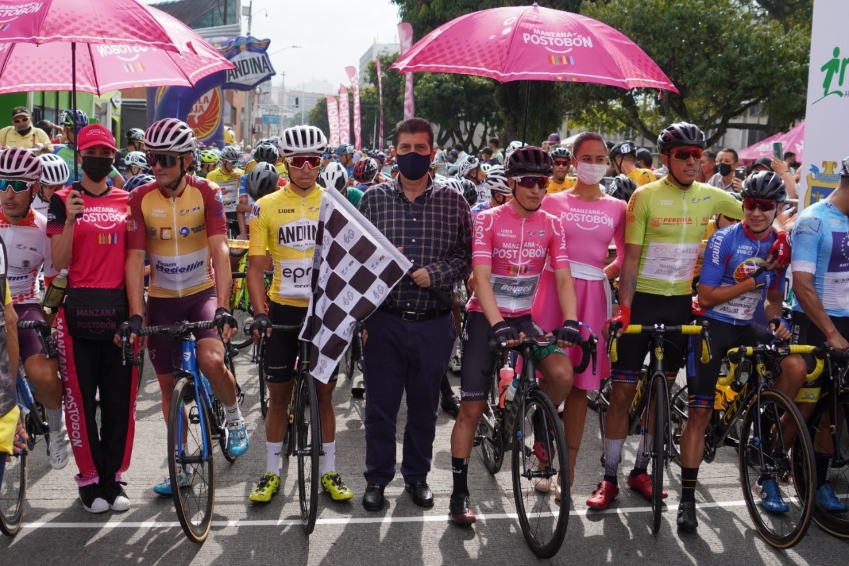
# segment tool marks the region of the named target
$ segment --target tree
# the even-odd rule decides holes
[[[673,121],[684,120],[701,125],[709,134],[708,145],[714,144],[729,128],[761,129],[769,133],[787,129],[792,122],[804,117],[810,37],[802,27],[792,27],[788,30],[755,2],[735,0],[690,0],[685,3],[674,0],[612,0],[608,2],[588,2],[583,5],[586,15],[600,20],[621,31],[643,49],[664,71],[679,90],[679,94],[665,92],[654,97],[646,91],[627,91],[595,85],[569,85],[568,104],[580,123],[597,121],[613,132],[623,126],[633,128],[646,137],[653,138],[662,126]],[[732,121],[759,104],[770,119],[766,125],[736,123]],[[651,26],[632,14],[652,14]],[[788,5],[796,0],[783,0]]]

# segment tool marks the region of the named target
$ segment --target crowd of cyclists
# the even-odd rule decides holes
[[[587,394],[610,377],[612,394],[604,428],[604,474],[585,504],[594,511],[607,509],[619,493],[619,471],[631,405],[650,345],[644,336],[623,334],[630,324],[679,325],[706,318],[711,322],[714,359],[687,372],[689,416],[681,441],[681,491],[676,524],[686,532],[698,528],[695,492],[723,354],[731,347],[786,342],[849,348],[849,219],[849,157],[841,165],[839,187],[828,197],[788,220],[786,170],[761,164],[728,190],[699,182],[707,142],[699,126],[681,122],[663,129],[657,140],[658,169],[643,163],[645,151],[629,140],[609,145],[599,133],[582,133],[567,147],[553,134],[546,149],[512,141],[502,154],[497,139],[479,156],[432,147],[414,147],[360,152],[347,144],[330,148],[324,133],[314,126],[295,126],[257,144],[249,154],[233,144],[219,149],[202,147],[187,124],[171,117],[127,132],[120,150],[111,132],[76,109],[64,112],[62,143],[54,152],[10,148],[0,151],[0,233],[4,246],[7,341],[17,336],[20,360],[51,425],[51,467],[62,470],[73,456],[81,505],[88,512],[127,511],[131,503],[123,487],[133,448],[138,368],[123,363],[119,334],[125,331],[137,352],[146,349],[159,383],[166,422],[181,347],[171,337],[141,337],[141,327],[215,319],[218,330],[196,331],[198,364],[225,409],[228,453],[242,456],[250,444],[235,380],[225,362],[225,342],[240,332],[267,333],[265,364],[271,406],[264,422],[267,466],[248,499],[267,504],[280,489],[280,467],[299,346],[299,332],[271,332],[271,325],[302,325],[312,293],[310,270],[323,191],[340,191],[355,208],[376,187],[398,187],[427,175],[429,188],[460,193],[473,230],[465,274],[455,285],[455,302],[467,296],[467,304],[437,314],[454,317],[461,330],[445,366],[461,375],[461,392],[450,444],[453,486],[448,508],[455,524],[475,523],[467,469],[496,368],[491,339],[511,348],[524,339],[553,335],[553,343],[535,347],[534,358],[548,397],[561,409],[570,465],[569,486],[554,478],[539,478],[534,489],[569,501],[587,413]],[[321,486],[338,502],[355,497],[336,469],[334,379],[317,385],[322,437]],[[4,454],[22,449],[24,434],[16,408],[14,386],[18,353],[10,346],[0,369],[0,482]],[[789,354],[781,360],[775,388],[794,400],[805,417],[812,415],[822,383],[805,381],[810,360]],[[232,240],[248,240],[247,285],[254,318],[249,330],[239,328],[230,311],[231,275],[240,262],[230,250]],[[611,323],[618,334],[618,360],[611,362],[600,345],[598,366],[575,375],[581,352],[572,346],[591,331],[607,336]],[[816,500],[832,514],[848,513],[847,494],[836,494],[829,480],[830,454],[816,453]],[[46,320],[54,326],[59,360],[46,357],[34,330],[11,331],[17,320]],[[626,484],[650,501],[654,493],[643,440]],[[763,508],[772,514],[786,513],[788,507],[772,476],[758,479]],[[61,271],[69,283],[59,312],[45,312],[40,303],[43,291]],[[681,335],[666,350],[667,379],[674,382],[687,357],[688,341]],[[413,151],[429,163],[420,171],[403,157]],[[158,495],[171,495],[169,478],[151,488]],[[792,274],[792,315],[785,307],[790,267]],[[177,487],[190,490],[193,476],[182,472]],[[379,506],[381,495],[363,498],[367,510]],[[401,312],[402,320],[425,320],[420,313]]]

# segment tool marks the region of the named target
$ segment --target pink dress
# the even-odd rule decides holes
[[[569,193],[564,192],[545,196],[541,208],[560,219],[563,227],[572,276],[575,284],[578,320],[588,325],[599,337],[597,375],[593,375],[591,365],[581,374],[575,376],[574,386],[586,390],[598,389],[600,380],[610,375],[610,366],[601,328],[610,315],[609,284],[602,271],[610,242],[614,240],[617,250],[616,266],[621,265],[624,249],[626,203],[606,195],[597,202],[586,202]],[[547,332],[563,324],[564,318],[560,308],[554,273],[548,266],[543,273],[533,304],[532,312],[533,320]],[[579,347],[568,351],[573,364],[579,363],[581,354]],[[590,333],[585,329],[581,330],[585,338]]]

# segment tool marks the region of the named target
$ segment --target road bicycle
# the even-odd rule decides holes
[[[199,371],[196,354],[197,342],[192,333],[197,330],[205,330],[217,327],[222,330],[217,320],[196,322],[181,321],[171,325],[143,327],[138,336],[167,335],[181,340],[181,365],[173,372],[176,381],[169,412],[167,438],[167,456],[172,495],[179,522],[186,536],[193,542],[200,543],[206,539],[210,530],[214,506],[215,478],[213,441],[217,441],[226,460],[232,463],[236,458],[227,451],[228,434],[223,403],[214,396],[207,378]],[[129,340],[129,330],[123,324],[120,331],[125,362],[139,365],[140,360],[134,356]],[[180,487],[178,476],[181,471],[190,477],[189,486]],[[230,349],[225,343],[225,363],[231,368]],[[244,399],[237,384],[237,397],[240,403]]]
[[[737,449],[740,481],[748,511],[760,535],[772,546],[783,549],[796,545],[804,536],[810,524],[813,511],[813,497],[814,459],[812,442],[804,420],[795,403],[783,393],[773,388],[778,372],[778,361],[791,354],[813,354],[818,363],[809,378],[816,378],[823,369],[824,348],[776,343],[753,347],[739,347],[728,350],[730,392],[723,391],[722,410],[715,410],[705,433],[704,461],[712,462],[718,446],[727,445]],[[769,513],[760,503],[763,482],[770,479],[775,481],[789,510],[785,513]],[[678,439],[687,421],[687,387],[674,396],[672,417],[674,434]]]
[[[629,411],[629,434],[640,434],[645,448],[644,456],[650,457],[652,488],[652,532],[656,535],[659,531],[663,509],[663,469],[673,456],[671,443],[672,433],[671,421],[668,417],[670,411],[669,384],[666,373],[665,341],[669,334],[701,335],[703,343],[701,361],[706,364],[710,358],[709,323],[705,321],[699,325],[640,325],[632,324],[625,329],[624,334],[647,334],[651,341],[651,361],[648,371],[642,372]],[[610,326],[610,339],[608,343],[608,356],[611,362],[618,361],[616,334],[622,325],[614,321]],[[604,419],[610,398],[599,397],[599,414],[603,444],[604,440]]]
[[[511,349],[503,348],[497,343],[490,344],[498,360],[507,360],[511,351],[516,352],[523,361],[521,376],[517,376],[519,384],[509,409],[500,407],[498,390],[500,365],[496,364],[490,396],[479,425],[475,440],[488,471],[494,475],[500,470],[506,451],[512,450],[512,476],[514,497],[521,529],[526,542],[537,557],[550,558],[559,551],[567,530],[570,506],[556,504],[553,493],[539,493],[534,486],[539,481],[556,481],[558,474],[562,486],[570,486],[569,463],[562,420],[555,407],[537,383],[534,356],[535,348],[548,346],[555,342],[553,337],[545,336],[536,338],[526,338],[517,346]],[[576,373],[584,372],[591,359],[595,370],[597,337],[592,333],[588,339],[581,339],[578,344],[583,354],[582,363],[574,369]]]
[[[299,509],[303,528],[308,536],[314,531],[317,513],[318,489],[320,480],[319,469],[319,460],[323,453],[321,437],[321,425],[315,381],[309,370],[310,343],[302,340],[299,343],[299,353],[296,373],[293,382],[292,397],[289,408],[289,422],[284,440],[284,452],[286,456],[294,455],[297,459]],[[261,332],[259,343],[256,349],[257,355],[256,360],[260,373],[264,372],[264,360],[268,339],[265,332]],[[301,330],[301,325],[273,325],[268,326],[273,332],[278,331],[292,332]]]
[[[25,447],[19,454],[7,456],[2,454],[7,460],[3,483],[0,487],[0,532],[8,536],[15,536],[21,528],[26,500],[29,453],[36,447],[39,437],[46,442],[48,456],[50,452],[49,425],[44,407],[35,400],[31,387],[26,377],[21,362],[16,379],[16,395],[23,425],[28,437]],[[18,321],[18,330],[35,330],[47,358],[54,358],[57,354],[56,343],[52,340],[50,325],[42,321]]]

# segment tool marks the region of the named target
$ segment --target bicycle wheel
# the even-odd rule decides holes
[[[656,374],[653,378],[654,400],[654,430],[652,436],[651,472],[652,484],[652,509],[653,521],[652,526],[653,534],[657,534],[660,527],[663,509],[663,475],[665,466],[668,426],[666,415],[669,404],[666,376]]]
[[[745,411],[740,432],[739,468],[744,497],[750,515],[759,534],[772,546],[782,549],[790,548],[800,541],[809,527],[813,512],[813,486],[814,472],[813,451],[809,433],[796,406],[783,393],[773,390],[764,390],[760,397],[760,411],[755,398]],[[767,481],[776,486],[781,498],[788,507],[787,513],[768,512],[758,500],[766,498],[762,484]],[[791,448],[796,462],[791,464]]]
[[[6,464],[3,482],[0,488],[0,532],[8,536],[15,536],[20,529],[24,513],[27,485],[27,465],[28,457],[26,452],[11,457]],[[7,458],[7,454],[0,454],[0,458]]]
[[[844,393],[838,399],[835,438],[831,436],[829,427],[832,402],[831,397],[822,397],[808,424],[814,452],[816,454],[830,454],[831,459],[826,478],[831,485],[839,501],[845,505],[849,503],[849,420],[849,394]],[[825,531],[840,538],[849,538],[849,513],[831,513],[815,499],[814,504],[813,521]],[[797,457],[797,452],[794,448],[794,478],[800,475],[797,469],[802,459]]]
[[[210,431],[212,424],[203,403],[197,398],[193,381],[182,377],[175,387],[169,414],[168,433],[168,465],[173,498],[179,521],[185,534],[191,541],[200,543],[206,539],[210,529],[214,505],[214,456]],[[178,474],[181,470],[190,477],[190,486],[178,488]]]
[[[565,441],[563,423],[558,417],[556,409],[546,395],[539,388],[532,388],[524,398],[524,412],[513,433],[512,473],[514,497],[521,529],[527,543],[535,555],[540,558],[550,558],[559,551],[566,533],[569,515],[568,497],[564,504],[557,505],[553,491],[542,493],[535,489],[535,478],[545,478],[555,481],[558,475],[564,492],[568,494],[570,483],[568,455]],[[517,398],[513,402],[522,402]]]
[[[317,512],[318,486],[320,481],[319,472],[319,461],[321,445],[321,437],[317,395],[315,384],[311,376],[305,374],[300,378],[297,400],[297,407],[294,436],[296,437],[300,512],[302,522],[307,535],[311,534],[314,528]]]
[[[501,416],[502,410],[488,402],[478,426],[477,437],[479,444],[480,453],[486,468],[492,475],[496,474],[502,467],[504,457],[503,434],[503,417]]]
[[[252,344],[252,339],[250,335],[245,333],[244,329],[246,320],[252,316],[250,312],[246,309],[241,307],[234,307],[231,313],[237,322],[238,324],[238,332],[231,340],[232,345],[239,349],[243,349]]]

